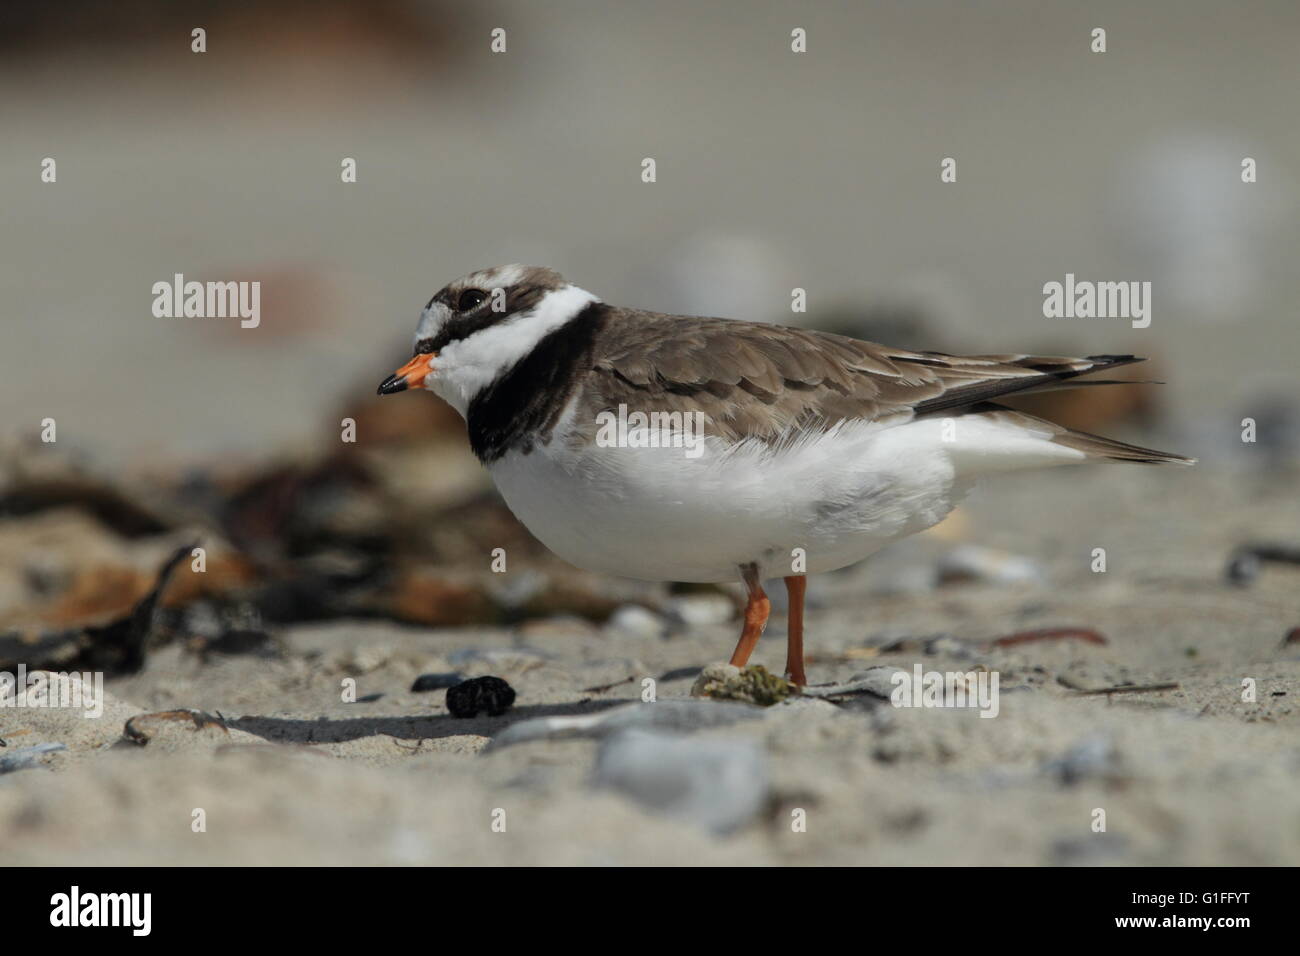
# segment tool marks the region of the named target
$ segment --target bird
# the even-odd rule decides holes
[[[1132,354],[1068,357],[1019,354],[961,355],[893,348],[841,335],[743,320],[666,314],[611,305],[543,266],[504,265],[471,273],[441,288],[420,311],[412,359],[381,382],[379,395],[424,388],[450,404],[465,420],[470,445],[514,515],[553,553],[579,568],[649,581],[743,584],[746,598],[741,633],[729,663],[745,668],[771,613],[764,582],[782,577],[788,592],[786,679],[806,687],[803,623],[807,576],[853,565],[889,544],[935,525],[953,510],[979,479],[1013,471],[1087,462],[1191,463],[1195,460],[1076,431],[1001,405],[998,398],[1074,386],[1118,384],[1112,380],[1075,381],[1078,377],[1142,361]]]

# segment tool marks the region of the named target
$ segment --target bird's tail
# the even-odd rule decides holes
[[[1133,445],[1082,431],[1073,430],[1047,420],[990,402],[983,402],[971,407],[969,412],[1012,426],[1043,433],[1052,443],[1081,452],[1089,459],[1150,464],[1196,464],[1196,459],[1176,454]]]

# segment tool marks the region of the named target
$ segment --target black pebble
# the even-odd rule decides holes
[[[1260,573],[1261,561],[1256,554],[1246,551],[1240,551],[1232,556],[1226,570],[1226,577],[1231,583],[1241,586],[1252,584]]]
[[[411,688],[411,692],[425,692],[450,688],[464,681],[463,675],[456,673],[429,673],[418,676]]]
[[[453,716],[460,718],[472,718],[485,709],[490,716],[500,716],[515,702],[516,693],[505,680],[490,675],[467,680],[449,689],[446,696],[446,702],[448,709]]]

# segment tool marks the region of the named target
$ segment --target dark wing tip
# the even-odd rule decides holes
[[[1124,365],[1145,361],[1147,358],[1128,354],[1123,355],[1096,355],[1086,356],[1085,360],[1095,363],[1095,368],[1099,369]]]

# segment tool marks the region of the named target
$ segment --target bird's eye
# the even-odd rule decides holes
[[[483,291],[476,289],[470,289],[461,293],[458,303],[457,309],[462,312],[472,309],[484,301],[487,297]]]

